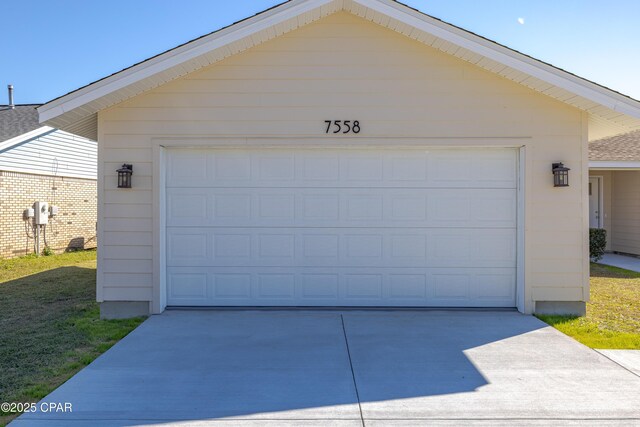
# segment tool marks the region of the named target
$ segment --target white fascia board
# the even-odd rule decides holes
[[[97,99],[188,61],[252,35],[287,20],[332,3],[337,0],[302,0],[284,4],[263,15],[252,18],[205,37],[163,54],[156,58],[148,60],[130,69],[116,74],[100,82],[95,83],[77,92],[69,94],[59,99],[43,105],[37,109],[40,115],[40,122],[46,122],[54,118]]]
[[[38,108],[41,122],[47,122],[59,116],[114,92],[193,59],[305,13],[333,3],[338,7],[344,7],[342,0],[294,0],[255,17],[231,26],[211,35],[192,42],[109,77]],[[351,2],[372,10],[473,52],[583,97],[608,108],[640,119],[640,103],[563,71],[521,54],[443,22],[438,21],[403,5],[389,0],[350,0]]]
[[[581,78],[577,77],[519,53],[443,22],[439,22],[419,12],[411,10],[405,6],[387,1],[373,0],[350,0],[373,10],[437,37],[495,61],[583,97],[613,110],[635,117],[640,119],[640,102],[625,97],[610,90],[600,87]]]
[[[634,169],[632,170],[640,169],[640,161],[589,161],[589,169],[602,170],[615,170]]]
[[[0,151],[4,151],[15,146],[38,137],[55,130],[56,129],[48,126],[44,126],[29,132],[20,135],[5,141],[0,142]]]

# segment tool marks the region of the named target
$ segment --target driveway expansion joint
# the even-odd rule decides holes
[[[356,397],[358,401],[358,405],[360,416],[361,422],[363,427],[365,426],[365,423],[362,409],[361,400],[359,394],[357,383],[354,370],[349,344],[347,336],[345,323],[343,314],[340,314],[341,321],[344,338],[352,376]]]

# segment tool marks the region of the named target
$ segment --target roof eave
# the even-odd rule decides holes
[[[291,19],[296,19],[303,14],[323,9],[325,14],[315,13],[320,17],[341,9],[381,24],[373,15],[388,17],[389,21],[398,21],[412,28],[412,32],[423,32],[454,45],[527,76],[539,80],[578,97],[581,101],[574,106],[579,109],[581,104],[597,103],[581,109],[597,115],[610,122],[622,122],[629,131],[640,127],[640,102],[631,98],[587,80],[432,17],[392,0],[291,0],[263,13],[176,48],[38,107],[41,122],[63,129],[71,127],[79,120],[86,124],[96,112],[164,83],[164,80],[154,86],[151,78],[162,73],[170,74],[168,81],[197,70],[185,66],[189,61],[201,63],[206,66],[217,61],[206,62],[206,55],[214,51],[224,49],[228,50],[228,56],[236,53],[229,50],[229,45],[268,30],[275,34],[273,27]],[[114,96],[115,91],[123,91],[127,88],[131,89],[121,96]],[[96,126],[93,122],[93,130],[86,130],[87,135],[93,136]],[[620,113],[621,117],[612,119],[611,111]],[[606,108],[609,112],[596,111],[602,107]],[[526,86],[526,82],[513,80]]]
[[[277,24],[284,19],[288,19],[315,9],[336,1],[337,0],[292,0],[262,14],[253,17],[171,50],[70,93],[38,107],[41,123],[45,123],[57,117],[98,99],[105,95],[128,86],[190,60],[197,58],[211,51],[228,45]]]
[[[592,170],[640,170],[640,161],[619,161],[615,160],[609,161],[605,161],[597,160],[599,161],[592,160],[594,161],[589,161],[589,169]]]
[[[389,3],[376,0],[349,0],[389,16],[430,34],[514,69],[525,73],[577,94],[608,108],[640,119],[640,102],[560,69],[547,64],[494,42],[466,31],[395,2]]]

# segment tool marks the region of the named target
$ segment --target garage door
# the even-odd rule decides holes
[[[447,150],[317,149],[228,149],[180,150],[167,150],[166,218],[167,288],[169,306],[386,306],[515,307],[516,281],[517,151],[502,149]]]

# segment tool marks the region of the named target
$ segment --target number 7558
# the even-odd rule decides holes
[[[326,135],[331,133],[336,134],[342,133],[343,134],[355,133],[353,134],[359,134],[361,130],[360,122],[356,120],[357,121],[345,120],[346,121],[338,120],[330,121],[332,120],[326,120],[325,123],[327,124]]]

